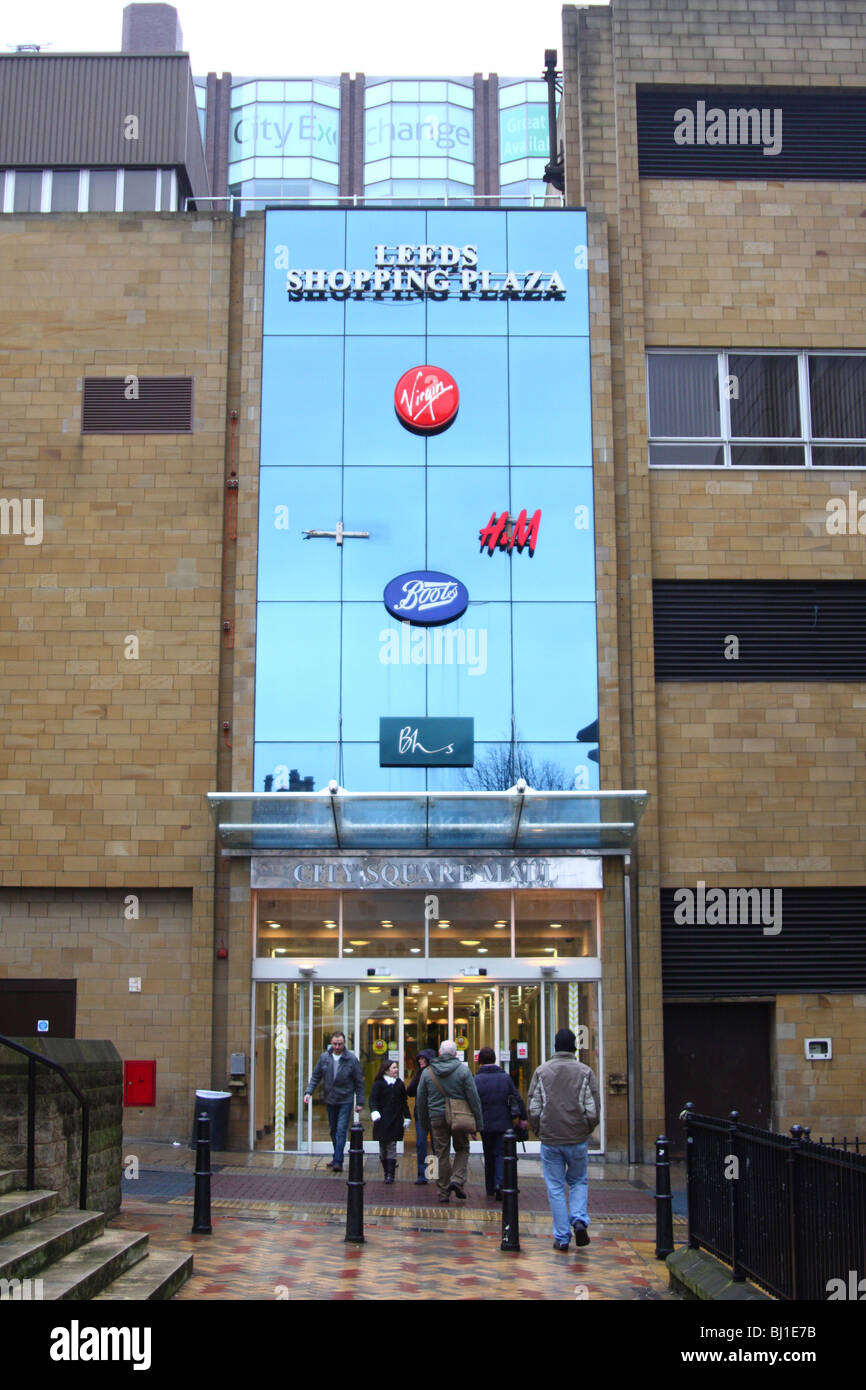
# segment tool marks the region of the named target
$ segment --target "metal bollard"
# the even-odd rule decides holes
[[[197,1119],[194,1203],[192,1234],[212,1234],[211,1212],[210,1118],[203,1112]]]
[[[669,1142],[666,1136],[660,1135],[655,1142],[656,1154],[656,1236],[655,1257],[661,1260],[674,1251],[672,1198],[670,1179]]]
[[[364,1176],[363,1127],[357,1121],[350,1128],[349,1166],[347,1186],[346,1232],[343,1242],[365,1243],[364,1228]]]
[[[501,1240],[500,1250],[516,1252],[520,1252],[517,1168],[517,1140],[514,1132],[506,1132],[503,1145],[503,1190]]]

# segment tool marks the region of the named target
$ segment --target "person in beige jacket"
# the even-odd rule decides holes
[[[528,1109],[530,1124],[540,1139],[541,1164],[553,1220],[553,1247],[560,1252],[568,1252],[572,1229],[577,1247],[590,1244],[587,1202],[587,1150],[589,1137],[600,1120],[600,1100],[597,1082],[592,1069],[575,1059],[576,1039],[573,1030],[560,1029],[554,1040],[555,1054],[534,1072],[528,1092]]]

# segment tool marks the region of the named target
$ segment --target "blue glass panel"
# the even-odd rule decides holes
[[[314,792],[325,789],[333,778],[339,780],[338,743],[275,743],[257,742],[255,746],[254,763],[254,790],[261,792],[265,790],[265,778],[269,775],[274,778],[270,791],[309,790],[305,785],[297,786],[297,781],[303,782],[312,776]],[[296,778],[291,777],[294,771]]]
[[[509,579],[511,560],[507,554],[480,552],[479,531],[486,524],[494,510],[499,514],[508,508],[508,468],[449,468],[428,469],[427,476],[427,568],[456,576],[466,585],[474,601],[508,601],[510,594]]]
[[[420,100],[425,103],[430,102],[440,102],[444,103],[447,99],[447,83],[443,81],[422,81],[420,84]]]
[[[430,631],[428,650],[428,714],[434,716],[472,716],[475,720],[475,738],[492,739],[509,735],[511,724],[511,635],[508,603],[470,602],[467,612],[458,621]]]
[[[239,85],[233,85],[231,92],[231,102],[232,110],[245,104],[255,103],[256,99],[256,86],[255,82],[250,82]]]
[[[507,377],[507,346],[505,338],[431,337],[428,341],[428,357],[434,365],[444,368],[454,376],[461,394],[458,415],[450,428],[429,441],[427,458],[429,466],[454,465],[469,467],[505,465],[508,459],[508,426],[505,393]],[[457,304],[459,308],[468,309],[468,304]]]
[[[346,465],[386,465],[402,467],[424,464],[424,440],[406,430],[397,417],[394,406],[394,391],[401,376],[414,365],[424,365],[425,348],[423,338],[360,338],[346,340],[345,351],[346,390],[345,399],[345,435],[344,458]],[[391,305],[391,314],[400,317],[410,306]]]
[[[349,218],[345,264],[351,268],[375,269],[376,246],[383,243],[393,250],[399,243],[416,246],[424,243],[426,232],[424,212],[365,210]],[[424,334],[426,315],[424,299],[416,297],[396,302],[387,292],[379,303],[369,294],[362,301],[351,296],[346,305],[346,331],[350,334]]]
[[[284,85],[282,81],[259,81],[257,85],[257,96],[259,102],[282,102],[284,98]],[[298,99],[305,95],[309,100],[310,91],[294,91],[295,98]],[[297,83],[292,86],[296,88],[309,89],[310,83]]]
[[[343,784],[347,790],[358,791],[373,790],[408,792],[425,791],[425,770],[421,768],[383,768],[379,766],[378,734],[376,743],[353,743],[345,742],[342,746]]]
[[[518,737],[528,743],[545,739],[568,741],[597,717],[597,662],[595,608],[593,604],[552,603],[513,603],[512,608],[514,651],[514,696],[515,724]]]
[[[527,100],[526,83],[515,83],[507,86],[500,86],[498,97],[500,110],[523,103]]]
[[[391,162],[390,158],[385,158],[365,165],[364,174],[366,184],[389,178],[391,171]]]
[[[384,586],[397,575],[424,566],[424,557],[418,551],[423,540],[425,511],[425,469],[404,467],[397,478],[392,468],[365,467],[346,469],[344,485],[343,518],[345,529],[370,531],[370,539],[347,539],[343,546],[343,596],[346,601],[366,600],[381,603]]]
[[[509,324],[511,334],[588,335],[588,271],[575,266],[576,250],[586,245],[586,213],[554,210],[515,210],[507,213],[508,231],[508,265],[519,272],[532,268],[542,271],[545,281],[554,270],[565,284],[565,298],[560,300],[544,299],[532,301],[516,300],[509,302]]]
[[[258,180],[264,180],[279,179],[285,173],[290,174],[296,172],[300,174],[309,174],[309,160],[302,161],[292,160],[284,160],[278,157],[256,157],[254,161],[254,177]],[[294,170],[289,166],[298,164],[302,166]]]
[[[257,618],[255,725],[257,741],[284,741],[289,737],[314,741],[326,741],[337,736],[339,717],[339,667],[340,607],[339,603],[259,603]]]
[[[600,785],[599,763],[588,758],[589,750],[598,751],[598,744],[538,742],[519,744],[517,750],[517,758],[523,775],[531,787],[541,790],[598,790]]]
[[[263,342],[262,389],[261,462],[263,467],[286,465],[340,464],[342,449],[342,420],[341,397],[343,373],[343,339],[336,337],[266,337]]]
[[[365,108],[371,108],[390,102],[391,98],[391,83],[382,83],[371,86],[368,85],[365,90]]]
[[[339,166],[335,163],[330,163],[323,160],[314,158],[311,162],[311,170],[312,178],[328,185],[328,193],[337,188],[339,181]]]
[[[449,157],[448,164],[448,171],[449,177],[464,183],[469,186],[474,184],[474,165]]]
[[[340,600],[340,550],[335,539],[317,538],[305,540],[302,534],[304,530],[334,530],[341,511],[341,471],[339,467],[292,468],[264,468],[260,476],[258,601],[295,600]]]
[[[465,86],[449,82],[448,84],[447,97],[449,103],[474,110],[474,88],[471,86]]]
[[[591,467],[591,440],[589,346],[588,339],[529,339],[511,338],[509,363],[511,434],[511,462],[513,467],[544,465]]]
[[[420,159],[416,157],[392,157],[390,161],[390,170],[393,178],[402,180],[419,178],[423,167]]]
[[[418,102],[420,98],[419,85],[418,81],[395,81],[391,83],[392,93],[392,97],[395,102],[404,102],[411,101]]]
[[[436,210],[427,213],[427,239],[434,245],[448,244],[476,247],[479,267],[500,271],[506,268],[505,214],[499,211],[457,212],[449,210]],[[430,301],[428,308],[428,333],[433,334],[499,334],[507,331],[506,303],[494,300],[482,301],[476,297],[461,301],[458,295],[443,301]]]
[[[377,603],[354,603],[345,606],[342,637],[343,713],[343,738],[352,741],[378,742],[380,716],[424,712],[426,673],[424,638],[426,631],[396,622],[389,616],[381,600]],[[333,647],[327,658],[335,666]]]
[[[340,94],[338,86],[333,86],[319,82],[314,82],[313,87],[313,91],[314,101],[325,105],[329,107],[339,108],[340,102]],[[289,89],[291,92],[291,85]]]
[[[512,555],[512,595],[515,600],[572,600],[594,602],[596,593],[595,553],[593,519],[593,478],[591,468],[566,469],[537,467],[513,469],[511,473],[511,512],[517,516],[524,507],[529,519],[538,507],[542,512],[536,549],[531,558],[527,547],[520,553],[515,549]]]
[[[343,333],[344,303],[325,294],[321,299],[290,301],[286,291],[286,269],[282,267],[283,254],[277,252],[278,247],[289,247],[289,263],[292,268],[329,270],[346,266],[345,237],[346,213],[335,210],[295,210],[268,213],[266,224],[264,334],[314,334]]]

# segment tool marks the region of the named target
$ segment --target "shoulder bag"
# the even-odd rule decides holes
[[[445,1092],[435,1072],[430,1066],[430,1076],[445,1101],[445,1115],[446,1123],[452,1133],[471,1133],[478,1131],[478,1124],[471,1107],[465,1099],[448,1097]]]

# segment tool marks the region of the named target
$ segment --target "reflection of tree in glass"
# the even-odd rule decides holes
[[[573,785],[573,776],[551,760],[537,761],[525,747],[520,750],[519,757],[514,743],[497,744],[476,761],[473,768],[464,770],[463,775],[467,790],[482,791],[506,790],[513,786],[521,776],[530,788],[540,790],[569,790]]]

